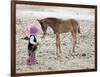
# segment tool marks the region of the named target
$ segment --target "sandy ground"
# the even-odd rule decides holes
[[[94,26],[93,22],[87,21],[80,21],[81,25],[81,34],[80,34],[76,37],[78,37],[77,45],[76,46],[75,53],[72,52],[72,38],[71,33],[65,33],[61,34],[61,41],[62,53],[58,55],[60,55],[61,56],[57,58],[56,52],[55,39],[55,35],[52,33],[47,35],[45,39],[41,39],[42,33],[37,36],[37,38],[40,44],[38,50],[36,51],[37,59],[39,63],[40,64],[32,65],[30,66],[26,64],[26,60],[28,56],[27,55],[27,49],[28,41],[20,39],[24,37],[25,37],[23,30],[23,26],[21,25],[17,25],[16,46],[16,71],[20,73],[23,72],[34,72],[47,71],[64,70],[70,70],[83,69],[87,69],[94,68],[94,58],[95,54],[94,49],[95,51],[94,46]],[[83,27],[87,25],[87,28]],[[50,29],[49,27],[48,31]]]
[[[75,53],[72,52],[72,37],[70,32],[66,33],[63,33],[59,36],[61,36],[61,48],[62,50],[61,55],[60,53],[58,58],[56,54],[55,55],[56,51],[56,47],[55,43],[56,43],[55,39],[56,39],[54,34],[51,28],[48,28],[47,33],[48,33],[46,37],[43,39],[41,39],[42,33],[41,31],[37,36],[38,41],[40,44],[37,51],[36,52],[36,57],[38,61],[38,64],[34,65],[28,65],[26,64],[26,60],[28,56],[27,45],[28,45],[28,41],[20,39],[28,35],[25,31],[26,31],[26,28],[28,28],[29,24],[33,24],[34,21],[37,25],[39,23],[37,22],[36,22],[31,18],[24,19],[23,17],[17,17],[16,22],[16,71],[17,73],[34,72],[54,71],[66,70],[70,70],[87,69],[93,69],[95,66],[95,43],[94,39],[95,39],[94,35],[95,31],[94,33],[95,26],[94,25],[94,21],[87,19],[88,20],[80,19],[78,20],[80,25],[81,31],[80,29],[81,33],[82,34],[78,34],[77,39],[77,44],[75,49]]]

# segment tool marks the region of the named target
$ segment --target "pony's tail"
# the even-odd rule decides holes
[[[74,32],[76,32],[80,33],[80,26],[78,22],[79,21],[77,21],[73,19],[71,19],[71,23],[73,27]]]

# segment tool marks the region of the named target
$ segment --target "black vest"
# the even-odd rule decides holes
[[[35,45],[30,43],[30,39],[29,38],[28,49],[31,50],[33,48],[31,47]],[[36,42],[37,42],[37,40],[35,36],[34,35],[30,35],[31,38],[33,36],[34,37],[33,41]]]
[[[33,36],[34,37],[33,41],[36,42],[37,42],[37,40],[35,36],[34,35],[30,35],[30,37]],[[29,40],[30,40],[30,39],[29,38]]]

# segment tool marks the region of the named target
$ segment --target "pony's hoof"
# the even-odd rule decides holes
[[[75,53],[75,50],[73,50],[73,53]]]
[[[56,53],[57,56],[60,54]]]

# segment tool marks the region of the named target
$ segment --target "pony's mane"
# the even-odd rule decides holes
[[[45,20],[55,21],[62,20],[58,18],[49,17],[44,19],[47,19]]]

